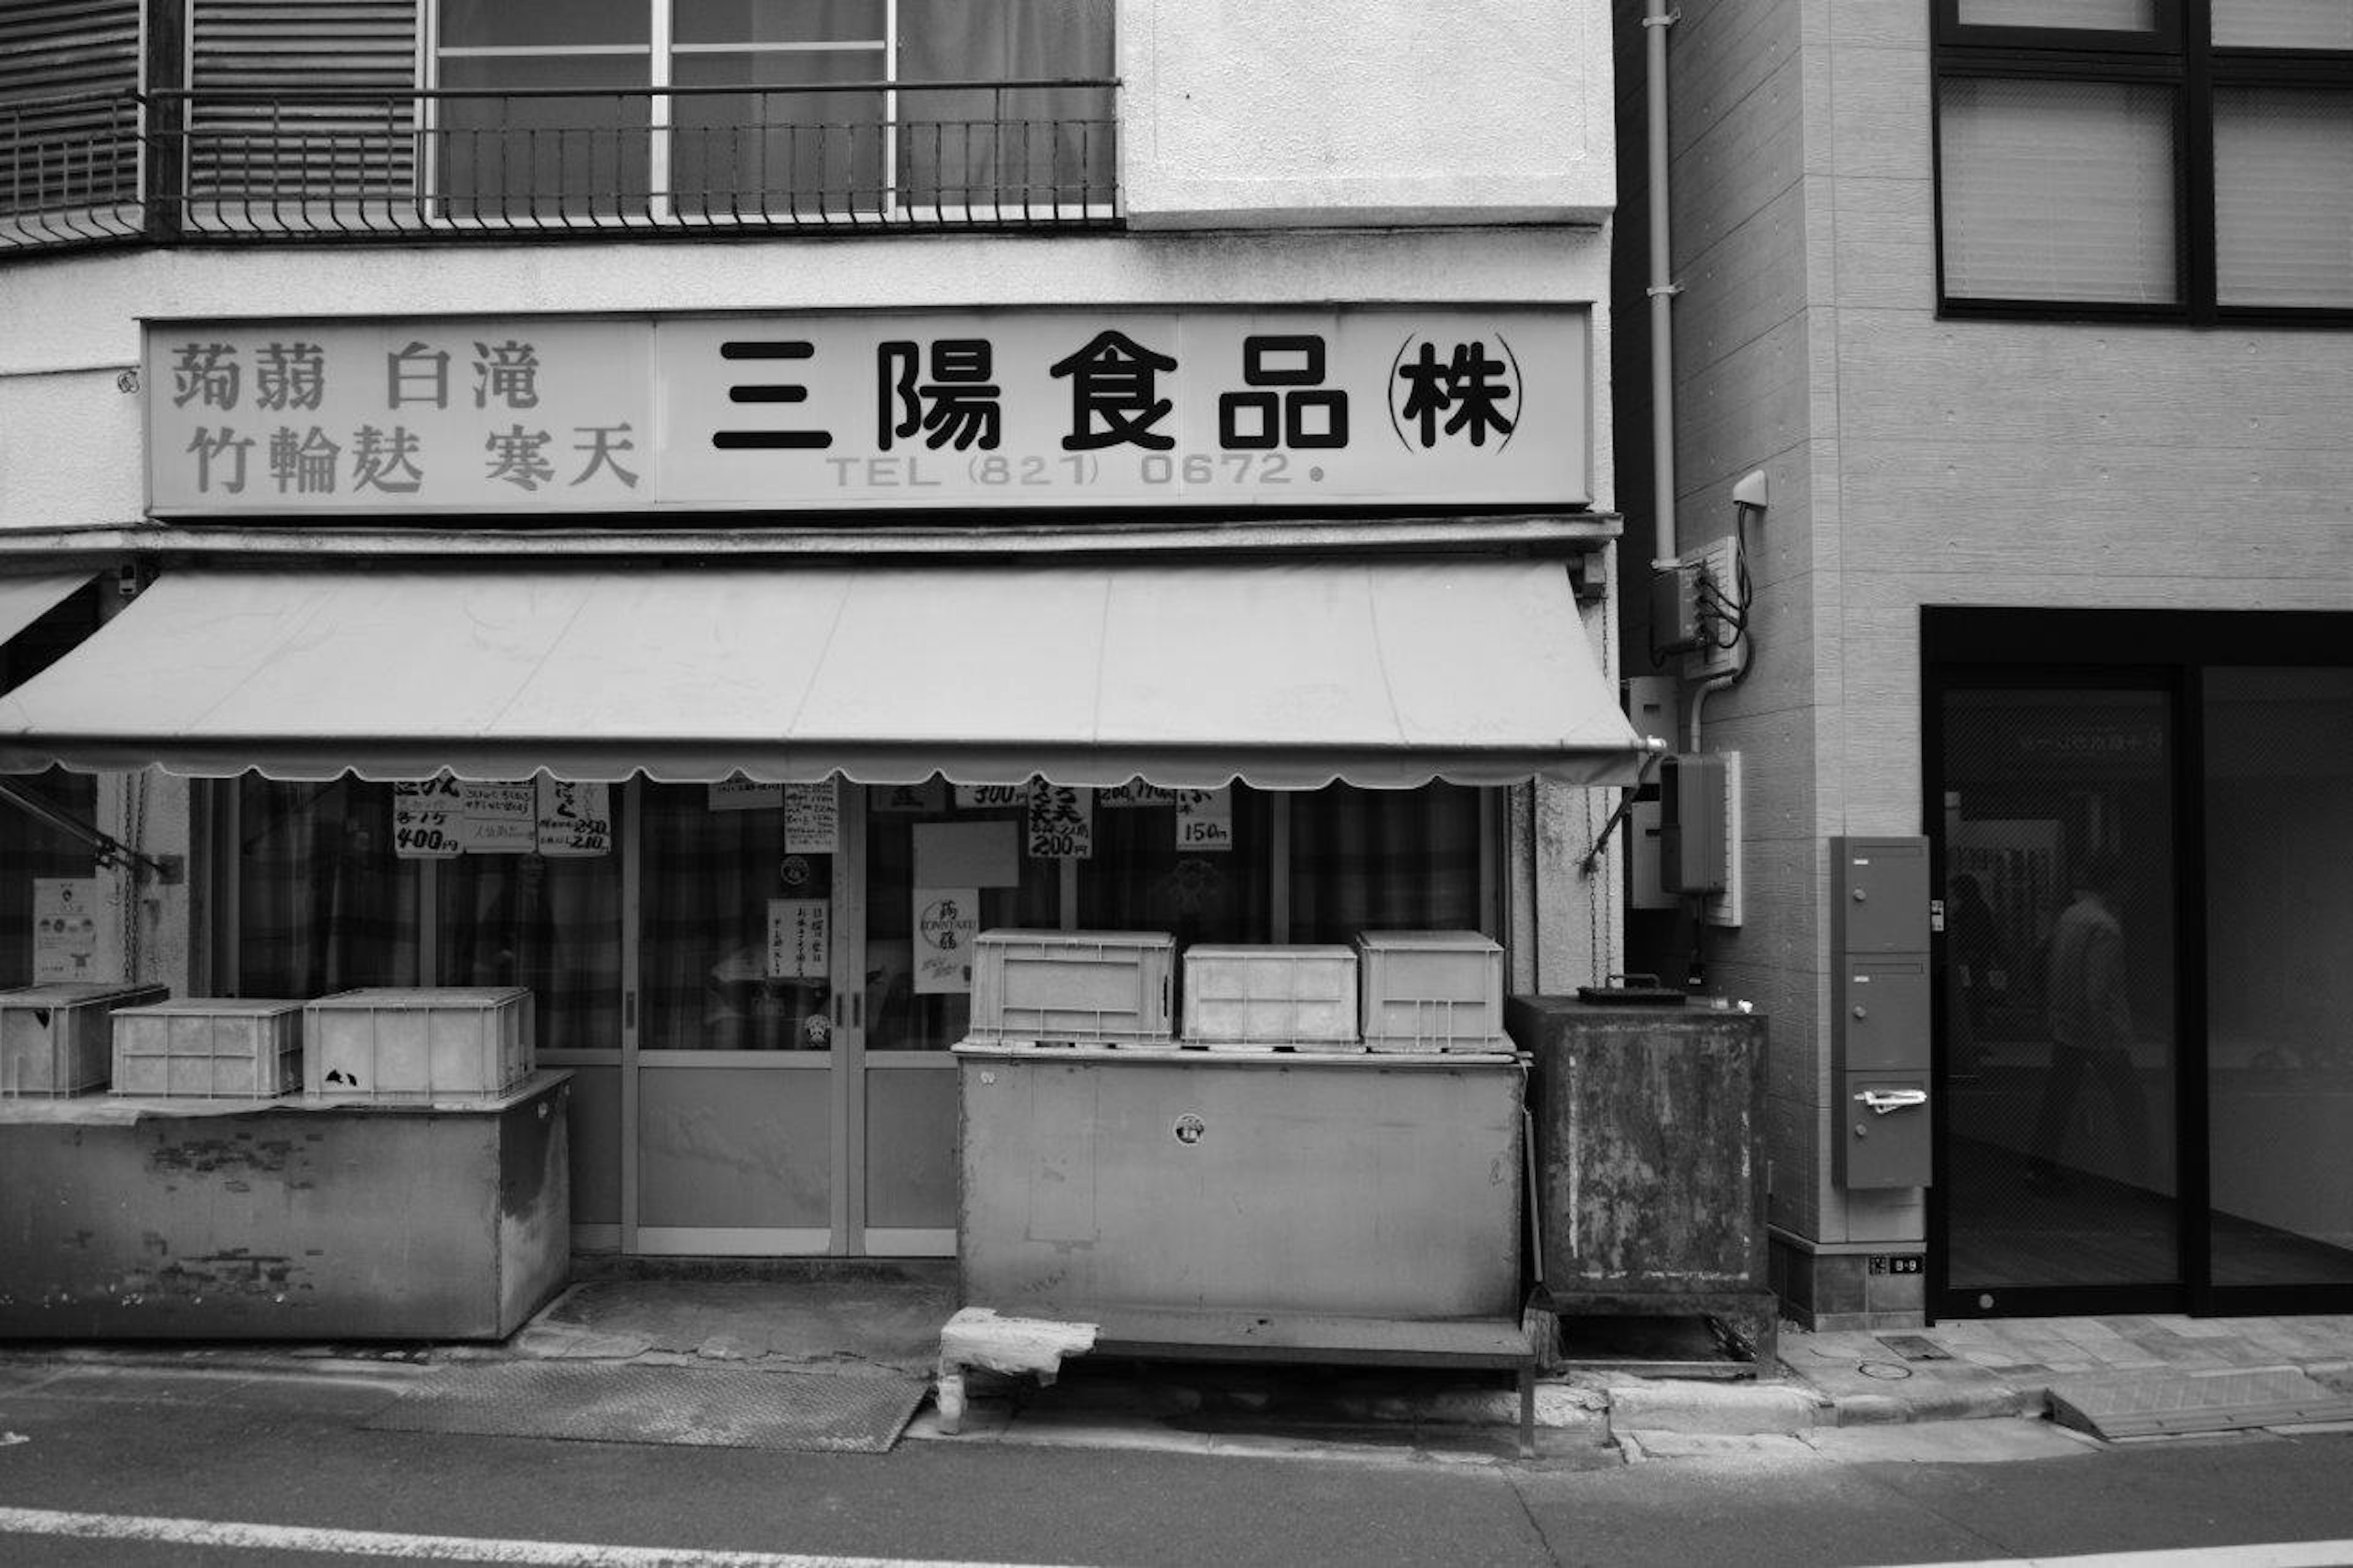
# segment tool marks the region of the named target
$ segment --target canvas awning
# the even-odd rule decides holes
[[[92,579],[94,573],[88,569],[0,575],[0,643],[9,640]]]
[[[255,770],[281,778],[458,776],[702,779],[914,781],[939,771],[956,782],[1115,784],[1136,776],[1167,786],[1414,785],[1436,778],[1487,785],[1541,776],[1582,784],[1630,782],[1642,751],[1594,662],[1565,567],[1559,562],[1378,558],[1349,562],[830,567],[767,565],[419,567],[382,563],[174,570],[50,669],[0,700],[0,771],[138,767],[217,777]]]

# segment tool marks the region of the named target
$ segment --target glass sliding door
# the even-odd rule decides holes
[[[2353,865],[2353,668],[2224,668],[2208,670],[2203,680],[2206,879],[2207,1089],[2211,1285],[2218,1290],[2353,1283],[2353,889],[2345,870]]]
[[[638,1008],[630,1084],[636,1130],[634,1208],[628,1233],[640,1253],[782,1254],[840,1251],[849,1200],[838,1169],[848,1142],[838,1054],[843,1049],[833,944],[839,887],[832,785],[823,785],[823,810],[780,785],[731,791],[708,784],[638,784]]]
[[[1970,1310],[2008,1312],[2126,1299],[2118,1292],[2173,1290],[2182,1280],[2176,1140],[2175,724],[2169,690],[2129,684],[1973,684],[1962,679],[1940,690],[1946,1044],[1941,1088],[1946,1291]]]

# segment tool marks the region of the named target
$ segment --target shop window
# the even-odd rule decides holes
[[[792,848],[787,840],[787,816],[782,810],[712,810],[708,785],[646,784],[641,787],[641,1046],[648,1049],[825,1049],[829,1045],[831,987],[822,952],[813,951],[805,973],[772,976],[768,958],[772,900],[825,904],[834,893],[835,855]]]
[[[58,879],[86,880],[98,875],[90,847],[5,803],[0,803],[0,988],[26,985],[40,979],[63,979],[63,974],[45,974],[37,967],[35,919],[36,882]],[[95,820],[98,780],[92,775],[52,768],[44,773],[10,780],[14,787],[84,823]]]
[[[1362,790],[1343,784],[1295,798],[1292,810],[1291,941],[1305,942],[1345,942],[1358,931],[1378,930],[1482,930],[1490,924],[1482,890],[1482,816],[1478,791],[1443,783],[1410,791]]]
[[[2117,315],[2208,321],[2232,319],[2353,320],[2353,11],[2308,0],[2214,0],[2210,13],[2169,0],[1937,0],[1936,96],[1941,301],[1947,313]]]
[[[1083,929],[1168,931],[1180,950],[1196,942],[1261,942],[1282,939],[1271,933],[1271,797],[1238,784],[1230,792],[1232,837],[1229,846],[1215,850],[1179,847],[1170,805],[1096,810],[1094,855],[1081,867],[1079,925]]]
[[[598,856],[467,855],[436,864],[439,983],[446,985],[529,987],[535,994],[537,1040],[541,1048],[609,1048],[620,1037],[622,858],[611,853]]]
[[[359,987],[420,984],[418,930],[418,862],[397,859],[393,841],[393,786],[347,778],[326,783],[280,782],[248,773],[237,782],[234,824],[237,928],[237,983],[240,995],[304,999]]]
[[[461,95],[441,100],[439,185],[459,213],[494,217],[627,211],[658,198],[681,216],[724,218],[783,205],[798,215],[876,211],[895,205],[958,206],[1022,195],[1047,202],[1111,186],[1110,89],[1059,89],[987,84],[1111,76],[1111,6],[1103,0],[609,0],[560,7],[520,7],[490,0],[442,0],[435,54],[438,88]]]

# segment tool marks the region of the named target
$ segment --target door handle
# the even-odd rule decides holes
[[[1926,1104],[1928,1097],[1925,1089],[1873,1089],[1859,1091],[1852,1098],[1876,1114],[1883,1115],[1900,1110],[1916,1108]]]

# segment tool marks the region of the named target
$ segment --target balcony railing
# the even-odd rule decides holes
[[[204,92],[0,105],[0,250],[129,240],[446,237],[882,228],[1023,228],[1107,226],[1117,217],[1115,82],[1107,79],[615,90]]]

